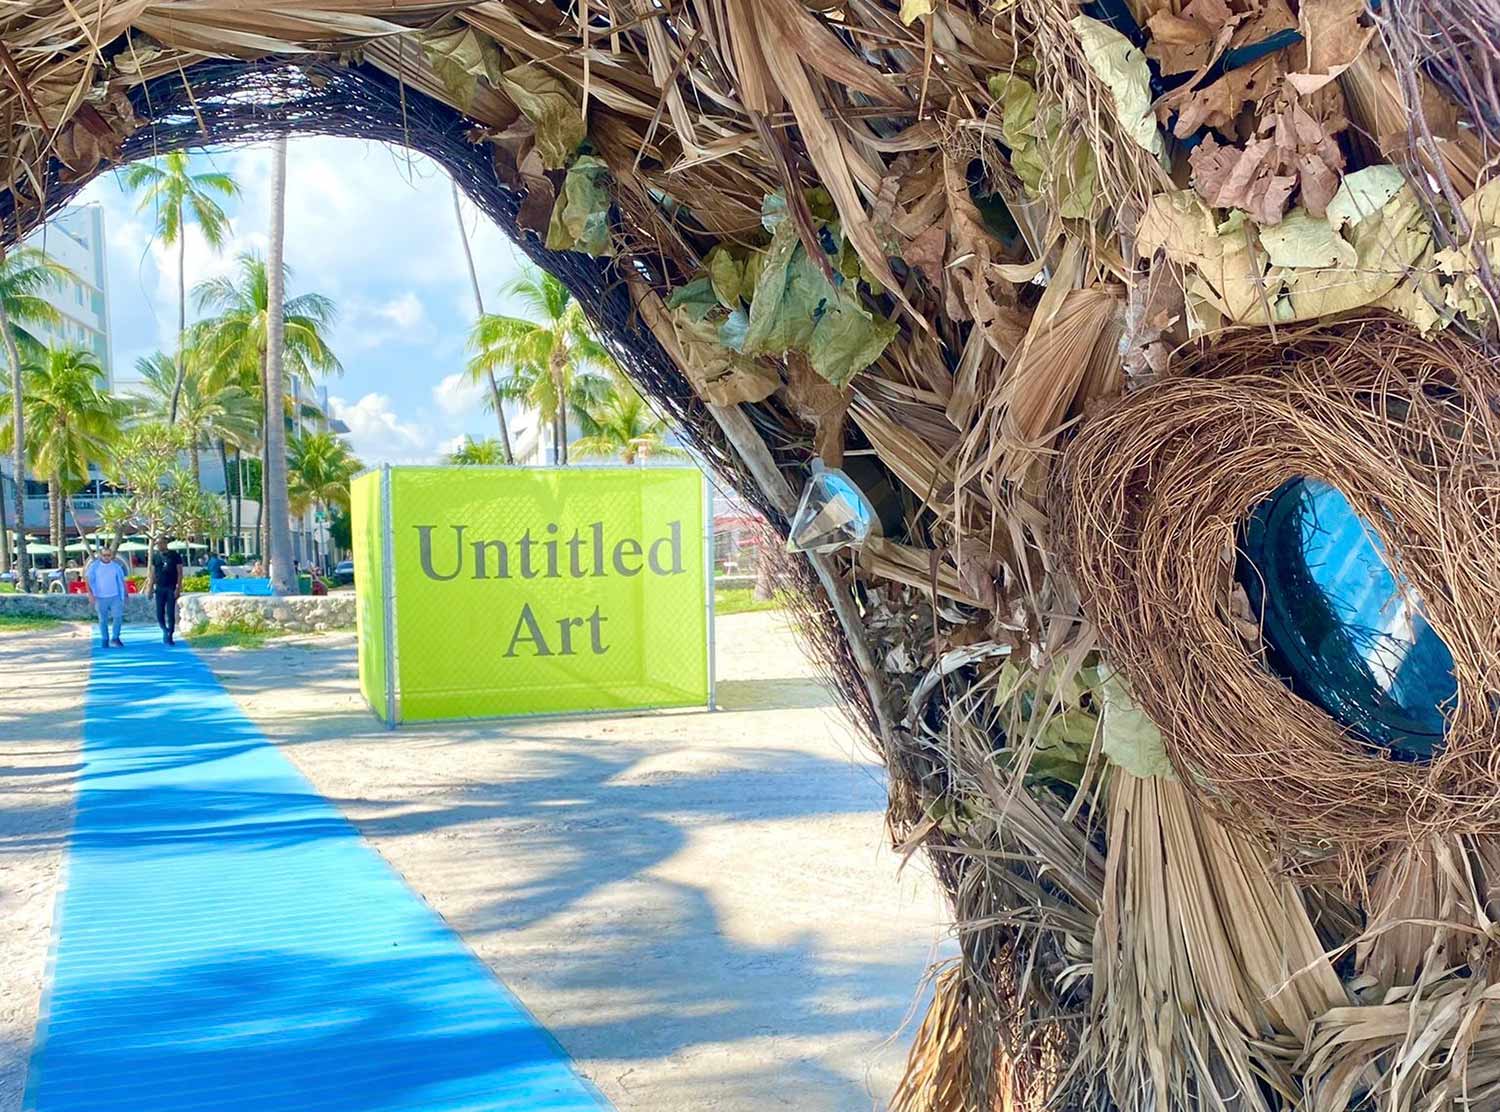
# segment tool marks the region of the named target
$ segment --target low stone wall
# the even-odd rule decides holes
[[[355,596],[353,592],[342,592],[325,596],[304,596],[274,597],[195,593],[182,596],[179,601],[178,624],[186,632],[205,622],[220,624],[244,624],[294,632],[318,632],[354,626],[355,622]]]
[[[68,620],[94,620],[97,614],[91,601],[86,595],[2,593],[0,597],[0,614],[17,617],[47,617]],[[124,615],[125,622],[155,622],[154,602],[146,596],[137,595],[127,597]]]

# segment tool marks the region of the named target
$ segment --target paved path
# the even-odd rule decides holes
[[[298,1112],[578,1111],[609,1107],[575,1072],[555,1042],[327,801],[256,731],[190,648],[164,648],[144,631],[127,629],[127,648],[94,651],[84,726],[84,759],[50,983],[28,1083],[27,1108],[39,1112]]]

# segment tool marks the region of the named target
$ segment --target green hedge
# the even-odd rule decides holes
[[[209,576],[205,575],[187,576],[182,579],[179,593],[206,593],[210,590]]]

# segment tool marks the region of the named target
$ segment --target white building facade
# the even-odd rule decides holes
[[[107,385],[112,389],[115,381],[110,338],[109,303],[102,206],[95,204],[66,208],[25,239],[25,245],[41,250],[74,275],[42,295],[63,317],[58,325],[27,325],[28,330],[47,347],[81,347],[93,354],[104,371]]]

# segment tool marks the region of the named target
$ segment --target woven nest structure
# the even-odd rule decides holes
[[[1500,9],[1487,0],[564,0],[18,0],[0,12],[0,241],[13,244],[104,169],[175,149],[305,132],[380,139],[429,153],[536,262],[564,280],[636,383],[783,533],[815,461],[844,470],[879,514],[880,534],[847,551],[789,557],[782,570],[810,644],[888,768],[890,838],[905,853],[923,853],[950,899],[960,956],[941,970],[894,1105],[909,1112],[1059,1109],[1069,1112],[1386,1112],[1500,1109],[1496,680],[1496,384]],[[1453,657],[1457,696],[1444,706],[1445,744],[1433,761],[1400,763],[1283,682],[1244,599],[1238,537],[1259,499],[1296,477],[1332,482],[1369,526]]]
[[[1493,359],[1452,338],[1423,338],[1398,320],[1376,317],[1304,326],[1273,339],[1266,332],[1244,332],[1194,351],[1174,366],[1174,375],[1128,396],[1090,420],[1057,469],[1059,541],[1085,602],[1141,704],[1163,728],[1173,761],[1205,804],[1221,808],[1227,820],[1307,843],[1354,847],[1437,832],[1500,833],[1500,708],[1495,703],[1500,655],[1494,615],[1500,614],[1500,426]],[[1457,692],[1443,751],[1428,764],[1372,759],[1370,747],[1324,710],[1294,694],[1260,659],[1260,631],[1234,599],[1236,528],[1276,487],[1307,476],[1336,486],[1381,537],[1395,571],[1422,598],[1427,619],[1453,653]]]

